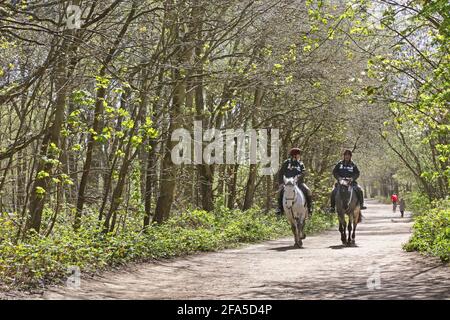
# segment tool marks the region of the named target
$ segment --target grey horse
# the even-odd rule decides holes
[[[341,178],[338,182],[337,191],[335,196],[337,213],[338,213],[339,225],[339,229],[341,236],[341,240],[343,245],[355,245],[355,234],[357,225],[360,220],[361,215],[360,204],[357,197],[352,185],[352,178]],[[346,214],[349,218],[348,225],[345,218]],[[348,236],[347,238],[346,231],[347,225],[348,227]]]
[[[302,240],[306,238],[304,231],[305,221],[307,215],[306,200],[304,195],[298,186],[297,181],[298,177],[289,178],[283,177],[284,181],[284,185],[283,206],[285,214],[289,222],[290,222],[292,231],[294,235],[295,241],[294,247],[301,248],[303,244]]]

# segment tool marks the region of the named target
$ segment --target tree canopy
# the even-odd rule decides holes
[[[215,164],[175,165],[171,160],[171,151],[177,143],[171,139],[173,131],[182,128],[193,131],[194,121],[201,121],[204,129],[280,129],[280,162],[291,147],[299,147],[308,172],[307,182],[320,206],[325,208],[332,185],[331,169],[346,148],[354,149],[354,158],[362,170],[361,182],[370,195],[386,195],[395,190],[421,190],[431,199],[445,198],[449,193],[450,175],[449,51],[450,5],[447,1],[360,0],[340,1],[302,0],[178,0],[34,1],[0,1],[0,212],[9,214],[16,228],[15,241],[22,241],[31,230],[49,237],[57,224],[70,224],[75,231],[94,216],[105,233],[116,233],[130,223],[145,228],[153,222],[160,223],[188,208],[198,208],[211,211],[218,205],[246,210],[256,206],[269,211],[274,207],[277,184],[276,176],[260,175],[257,164]]]

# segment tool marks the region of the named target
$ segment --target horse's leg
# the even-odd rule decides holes
[[[295,240],[294,246],[297,246],[298,242],[297,234],[296,229],[296,228],[295,224],[291,224],[291,229],[294,235],[294,242]]]
[[[301,249],[303,242],[302,244],[302,240],[304,239],[303,230],[304,221],[303,224],[301,218],[298,218],[297,221],[297,226],[299,242],[299,246]]]
[[[341,234],[341,238],[342,244],[346,245],[346,226],[345,217],[343,214],[339,214],[338,216],[339,220],[339,230]]]
[[[296,245],[299,249],[300,248],[302,247],[301,232],[300,218],[297,217],[295,220],[295,224],[296,240]]]
[[[297,233],[298,241],[298,247],[301,248],[302,246],[302,227],[300,219],[298,219],[297,222],[297,231],[298,235]]]
[[[349,215],[348,232],[347,244],[351,244],[352,227],[353,221],[354,223],[353,219],[354,220],[352,215]]]
[[[300,224],[301,238],[302,240],[306,238],[306,235],[304,231],[305,223],[305,221],[302,221],[304,222]]]
[[[354,244],[355,244],[356,231],[357,223],[358,225],[358,221],[356,218],[353,223],[353,228],[352,239],[351,243]]]

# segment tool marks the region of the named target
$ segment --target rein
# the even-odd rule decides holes
[[[349,200],[347,206],[348,209],[346,210],[349,210],[353,195],[353,186],[350,186],[351,189],[350,194]]]
[[[293,201],[293,204],[295,202],[296,198],[296,193],[294,188],[294,197],[292,198],[286,198],[288,197],[285,198],[287,202],[288,201]],[[291,207],[292,209],[292,206]]]
[[[294,188],[294,197],[292,198],[287,198],[287,197],[285,198],[286,202],[287,205],[287,201],[292,201],[292,205],[289,207],[288,208],[291,214],[293,219],[295,220],[295,218],[293,210],[293,204],[295,203],[296,197],[296,193]]]

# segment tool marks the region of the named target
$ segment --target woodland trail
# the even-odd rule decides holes
[[[70,289],[63,287],[52,287],[41,295],[37,299],[450,299],[450,268],[436,259],[413,253],[404,252],[401,247],[410,237],[412,223],[409,213],[405,212],[405,218],[401,219],[398,211],[394,214],[390,206],[368,200],[368,209],[364,211],[364,221],[357,226],[356,247],[341,247],[339,232],[335,229],[305,239],[303,249],[293,249],[293,237],[246,246],[242,248],[210,253],[204,253],[170,260],[131,265],[120,271],[110,271],[93,278],[82,278],[80,289]]]

